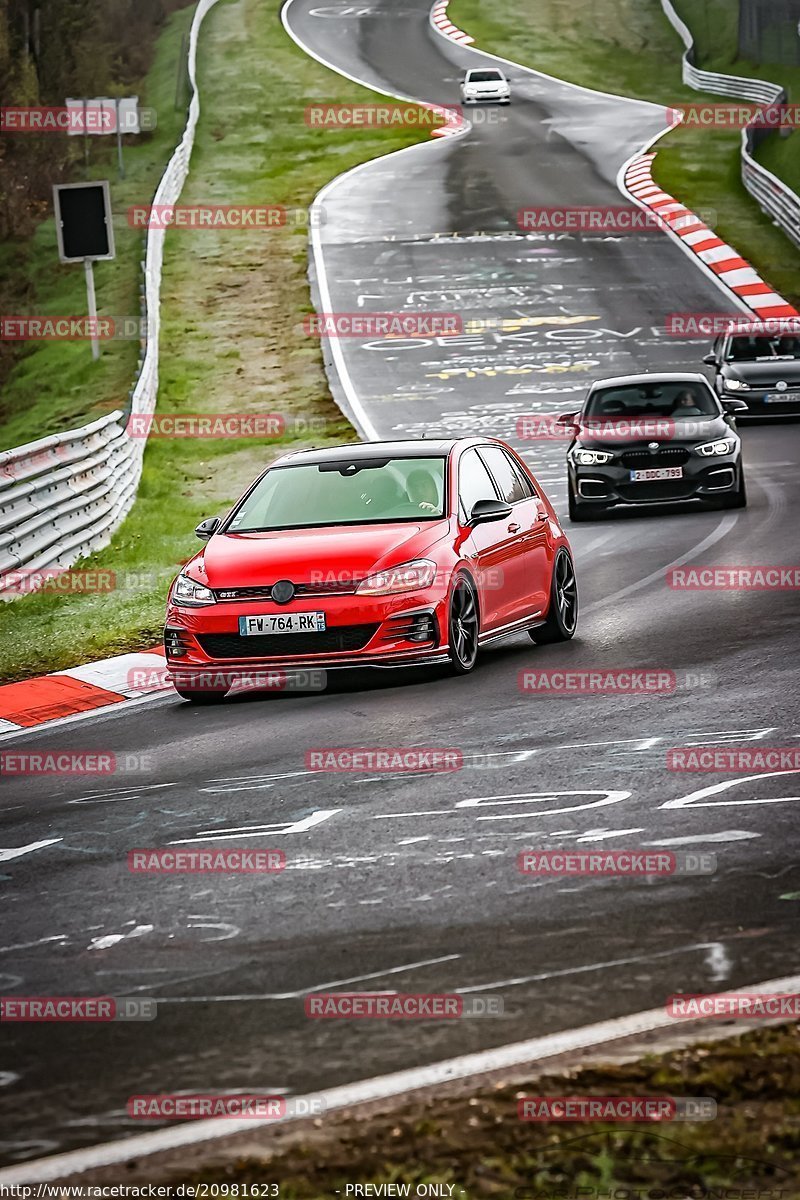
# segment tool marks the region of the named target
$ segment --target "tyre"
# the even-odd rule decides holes
[[[743,470],[740,470],[739,483],[736,491],[722,498],[721,503],[721,508],[728,509],[743,508],[747,506],[747,500],[745,478]]]
[[[579,503],[570,485],[568,489],[568,510],[570,520],[575,523],[592,520],[604,512],[604,507],[584,502]]]
[[[448,639],[451,671],[456,674],[468,674],[474,667],[477,659],[480,622],[477,595],[474,584],[466,575],[462,574],[457,577],[451,597],[448,618]]]
[[[578,610],[578,594],[573,562],[568,551],[563,547],[558,550],[553,567],[548,615],[543,624],[529,631],[530,638],[537,644],[544,644],[568,640],[572,638],[577,628]]]

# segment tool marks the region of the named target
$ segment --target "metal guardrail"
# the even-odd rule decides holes
[[[160,295],[165,229],[152,227],[147,234],[144,272],[145,348],[127,411],[118,410],[76,430],[61,433],[0,453],[0,598],[11,599],[18,593],[19,576],[68,568],[80,558],[106,545],[134,503],[141,475],[145,438],[131,437],[127,431],[128,413],[152,413],[156,405],[159,371]],[[168,206],[177,202],[187,175],[200,109],[196,75],[198,37],[203,19],[218,0],[198,0],[189,35],[188,74],[192,92],[184,132],[161,178],[152,204]]]
[[[769,81],[726,75],[702,70],[694,65],[694,41],[690,30],[677,13],[670,0],[661,0],[663,11],[683,41],[685,49],[682,61],[682,76],[684,84],[700,91],[749,100],[765,106],[784,103],[787,95],[782,87]],[[754,154],[757,131],[751,125],[742,130],[742,160],[741,173],[743,184],[760,206],[795,244],[800,248],[800,197],[781,180],[756,161]]]

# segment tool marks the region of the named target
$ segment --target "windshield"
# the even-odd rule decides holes
[[[737,362],[767,360],[777,358],[800,359],[800,336],[785,335],[781,336],[737,336],[730,339],[725,356],[726,362]]]
[[[272,468],[245,499],[227,528],[227,532],[236,533],[351,524],[430,520],[441,518],[444,512],[445,457],[423,457],[366,459],[356,457],[314,464],[301,464]]]
[[[468,73],[467,82],[496,82],[503,79],[502,73],[497,70],[473,70]]]
[[[635,417],[665,417],[676,418],[719,415],[719,411],[715,397],[707,387],[700,383],[678,382],[631,384],[599,389],[593,394],[588,403],[584,415],[609,419]]]

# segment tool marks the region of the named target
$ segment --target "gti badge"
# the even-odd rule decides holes
[[[273,585],[271,589],[271,597],[273,601],[279,604],[286,604],[290,602],[295,593],[295,586],[291,581],[285,580],[280,580]]]

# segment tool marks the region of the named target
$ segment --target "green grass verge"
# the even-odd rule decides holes
[[[105,315],[138,317],[143,243],[142,233],[127,226],[126,211],[129,204],[151,198],[185,123],[185,108],[175,109],[177,70],[181,45],[192,18],[193,7],[174,12],[157,42],[152,68],[139,90],[140,103],[157,111],[157,129],[150,135],[128,139],[123,151],[126,179],[117,179],[116,138],[90,138],[90,170],[85,176],[82,165],[76,170],[75,183],[85,177],[110,181],[117,258],[94,265],[98,311]],[[134,380],[139,347],[138,341],[103,341],[100,361],[93,362],[88,341],[43,341],[27,343],[3,384],[0,405],[0,447],[7,448],[77,426],[125,404]],[[27,295],[24,312],[38,315],[86,315],[85,275],[80,264],[63,265],[58,262],[55,223],[53,217],[40,223],[31,239],[0,243],[0,274],[23,281]]]
[[[292,223],[268,232],[172,230],[167,236],[162,296],[161,375],[158,409],[164,413],[275,413],[324,421],[325,431],[310,438],[314,444],[352,440],[357,435],[330,399],[319,344],[297,328],[311,307],[307,275],[307,229]],[[311,128],[304,122],[304,108],[312,102],[364,103],[371,95],[323,67],[300,51],[283,31],[273,0],[222,0],[205,20],[200,41],[200,86],[202,114],[183,203],[276,204],[305,208],[325,182],[356,164],[420,140],[416,130],[337,130]],[[289,434],[279,441],[151,439],[145,453],[143,478],[135,507],[108,547],[79,565],[116,572],[117,588],[109,594],[31,595],[0,606],[1,677],[6,681],[157,643],[161,633],[167,582],[199,545],[191,533],[199,519],[223,511],[279,451],[309,443],[308,436]],[[161,66],[173,82],[178,42],[169,31],[172,67]],[[132,202],[150,198],[131,194]]]
[[[480,0],[452,0],[448,12],[455,25],[471,33],[480,47],[580,85],[674,106],[703,99],[703,95],[682,85],[680,65],[683,44],[664,16],[659,0],[574,0],[567,6],[560,0],[504,0],[502,5],[486,5]],[[744,188],[740,179],[740,135],[738,131],[679,128],[659,141],[654,174],[660,185],[694,210],[703,213],[722,238],[730,243],[789,301],[800,306],[800,256],[785,235],[773,226]],[[792,185],[800,169],[797,162],[800,133],[794,132],[778,146],[773,143],[759,154],[765,166],[780,173]],[[731,27],[719,14],[730,9],[729,0],[715,0],[721,11],[709,9],[709,38],[718,27],[725,53],[731,54]],[[800,77],[798,68],[754,67],[751,73],[786,83]],[[680,0],[677,6],[699,40],[706,24],[697,18],[697,2]],[[719,65],[720,70],[733,70],[731,64]]]
[[[453,1197],[507,1200],[598,1200],[610,1196],[655,1200],[720,1197],[789,1200],[800,1195],[800,1036],[796,1026],[771,1028],[622,1065],[600,1065],[510,1086],[483,1087],[472,1095],[405,1099],[390,1113],[349,1119],[333,1114],[319,1123],[319,1131],[299,1134],[291,1145],[196,1172],[161,1173],[160,1183],[278,1184],[282,1200],[310,1200],[354,1194],[353,1184],[409,1183],[412,1197],[418,1184],[453,1185]],[[712,1097],[719,1106],[716,1119],[703,1123],[636,1124],[521,1122],[517,1117],[517,1098],[521,1096],[673,1096]]]

